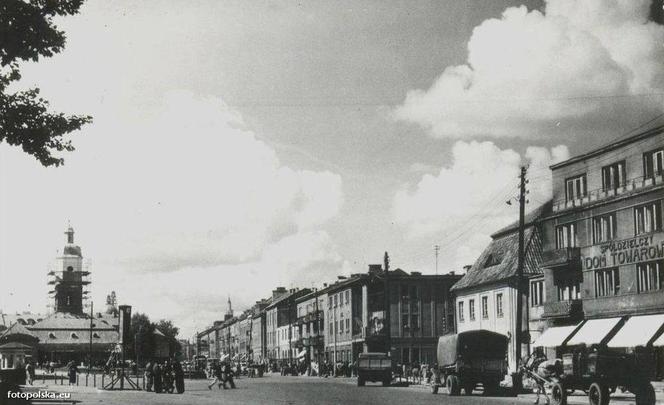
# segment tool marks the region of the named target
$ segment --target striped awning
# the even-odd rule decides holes
[[[570,340],[566,343],[568,346],[584,344],[589,345],[598,344],[602,342],[607,336],[618,324],[623,318],[618,317],[616,318],[594,319],[586,321]]]
[[[537,339],[532,345],[534,347],[557,347],[563,345],[566,341],[572,334],[578,328],[579,324],[575,325],[555,327],[551,327],[545,330]]]
[[[658,331],[664,324],[664,314],[634,316],[627,320],[623,326],[612,339],[608,342],[607,346],[617,348],[642,346],[646,346],[655,336]]]

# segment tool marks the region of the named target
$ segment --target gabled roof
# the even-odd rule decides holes
[[[529,212],[525,214],[524,219],[524,225],[527,227],[534,224],[547,215],[552,212],[552,198],[545,203],[541,205]],[[504,234],[513,232],[518,230],[519,224],[518,220],[492,234],[492,238],[496,238]]]
[[[518,260],[518,232],[514,231],[495,238],[491,242],[468,271],[450,290],[457,291],[511,279],[516,276]],[[542,246],[538,226],[529,226],[524,233],[524,246],[526,254],[524,265],[524,275],[531,275],[541,273],[540,267]]]

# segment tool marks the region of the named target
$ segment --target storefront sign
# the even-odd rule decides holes
[[[582,249],[581,256],[582,270],[588,270],[625,265],[656,260],[664,258],[664,234],[659,233],[650,235],[633,237],[629,239],[613,241],[598,245]]]

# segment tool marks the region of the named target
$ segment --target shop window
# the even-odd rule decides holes
[[[496,293],[496,316],[501,319],[504,315],[503,310],[503,295],[502,293],[498,293],[497,295]]]
[[[469,320],[471,321],[475,321],[475,301],[474,299],[470,299],[469,302]]]
[[[531,282],[530,287],[531,306],[535,307],[536,306],[541,306],[544,301],[544,280],[536,280]]]
[[[645,292],[658,290],[662,290],[664,287],[664,261],[654,261],[652,262],[637,264],[637,282],[638,292]]]
[[[566,179],[566,201],[572,201],[586,196],[587,192],[586,176],[587,175],[583,174],[581,175]]]
[[[644,177],[649,178],[653,177],[657,175],[661,175],[664,171],[664,149],[660,149],[651,151],[644,154],[643,158],[644,166]]]
[[[600,270],[595,271],[595,296],[600,297],[618,295],[620,288],[620,284],[619,273],[617,267],[612,269]]]
[[[572,248],[577,246],[577,232],[575,223],[571,223],[567,224],[556,226],[556,243],[558,249],[568,248]]]
[[[602,180],[603,190],[614,190],[625,185],[625,161],[621,161],[604,167],[602,169]]]
[[[615,213],[612,213],[592,218],[593,232],[593,243],[597,244],[611,240],[615,238],[616,232],[616,220]]]
[[[464,303],[465,302],[461,301],[459,302],[458,303],[458,321],[460,322],[464,322],[465,318],[464,309]]]
[[[637,235],[661,230],[662,227],[660,202],[654,202],[656,203],[651,203],[638,207],[634,208],[635,234]]]
[[[483,319],[488,319],[488,298],[487,296],[483,296],[482,298],[481,296],[481,314]]]

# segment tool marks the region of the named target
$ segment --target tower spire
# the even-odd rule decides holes
[[[228,295],[228,307],[227,314],[231,316],[232,316],[233,312],[232,310],[232,306],[231,302],[230,295]]]

